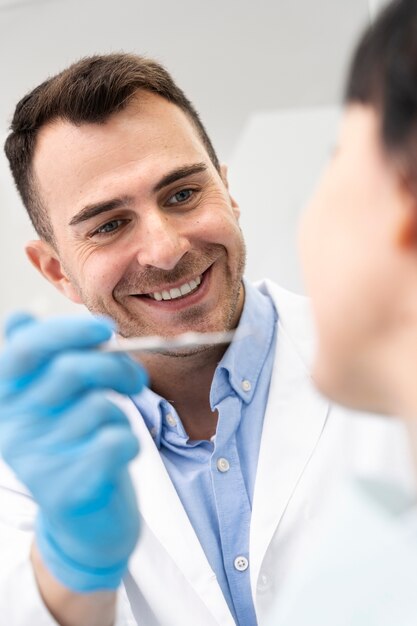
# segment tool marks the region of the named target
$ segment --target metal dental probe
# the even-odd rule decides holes
[[[150,336],[134,338],[117,338],[110,341],[99,346],[99,350],[105,352],[138,352],[175,349],[208,345],[217,345],[230,343],[236,335],[237,330],[207,333],[195,332],[187,332],[170,338],[166,338],[159,336]],[[240,330],[238,339],[242,339],[252,333]]]

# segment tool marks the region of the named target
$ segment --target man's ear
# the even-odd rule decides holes
[[[52,245],[42,240],[34,240],[27,243],[25,247],[25,251],[30,261],[37,270],[64,295],[75,303],[83,304],[80,296],[64,270],[58,255]]]
[[[228,191],[231,202],[232,209],[238,221],[240,217],[240,208],[238,203],[230,193],[229,189],[228,176],[228,166],[223,163],[220,167],[220,172],[221,178],[225,186]]]

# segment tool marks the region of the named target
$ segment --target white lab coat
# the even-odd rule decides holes
[[[279,315],[276,354],[263,430],[254,492],[250,539],[250,565],[252,589],[259,625],[267,624],[271,609],[276,610],[281,587],[297,561],[293,556],[310,548],[317,530],[325,521],[326,505],[343,480],[356,472],[375,478],[401,481],[408,489],[412,481],[411,461],[405,434],[398,423],[378,418],[365,419],[333,407],[314,390],[308,372],[308,362],[313,348],[307,301],[265,281],[258,287],[273,297]],[[131,474],[137,490],[142,521],[141,537],[130,561],[129,570],[119,595],[119,615],[117,626],[233,626],[234,622],[220,588],[167,473],[152,439],[132,402],[119,396],[115,401],[122,406],[131,420],[141,444],[141,452],[131,465]],[[36,588],[28,559],[35,505],[7,469],[0,470],[0,622],[8,626],[51,626],[56,624],[43,606]]]
[[[292,576],[288,577],[276,610],[272,610],[267,626],[415,626],[417,622],[417,602],[416,585],[417,563],[417,503],[394,484],[367,482],[358,480],[342,485],[337,495],[330,504],[325,523],[318,531],[317,540],[310,553],[299,554],[300,564]]]

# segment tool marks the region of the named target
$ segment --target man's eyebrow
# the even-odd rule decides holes
[[[123,197],[117,198],[87,205],[71,218],[69,225],[74,226],[86,221],[103,213],[111,211],[118,208],[125,207],[131,204],[133,199],[127,195]],[[203,162],[181,167],[174,170],[165,175],[155,186],[152,191],[156,192],[159,191],[165,187],[177,181],[192,175],[207,171],[209,167]]]
[[[129,206],[132,202],[132,197],[125,196],[87,205],[82,209],[70,220],[69,225],[74,226],[106,212],[108,212],[118,208]]]
[[[177,181],[192,175],[207,171],[208,169],[207,165],[203,162],[185,166],[184,166],[174,170],[166,175],[156,184],[154,188],[154,192],[159,191],[165,187]]]

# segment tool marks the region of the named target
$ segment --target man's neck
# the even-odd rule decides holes
[[[216,432],[218,413],[211,410],[210,401],[210,392],[216,368],[227,349],[227,345],[215,345],[176,355],[152,353],[143,353],[140,360],[149,373],[152,390],[171,403],[175,408],[188,435],[191,440],[210,439]],[[230,324],[226,324],[226,328],[237,328],[243,309],[245,297],[244,284],[240,283],[239,298],[237,306]]]
[[[213,346],[199,352],[182,356],[178,355],[148,354],[141,356],[141,362],[146,368],[149,374],[152,390],[170,402],[176,410],[188,435],[191,440],[208,439],[215,434],[218,416],[217,411],[212,411],[210,405],[210,391],[215,371],[218,364],[226,350],[227,346]]]

